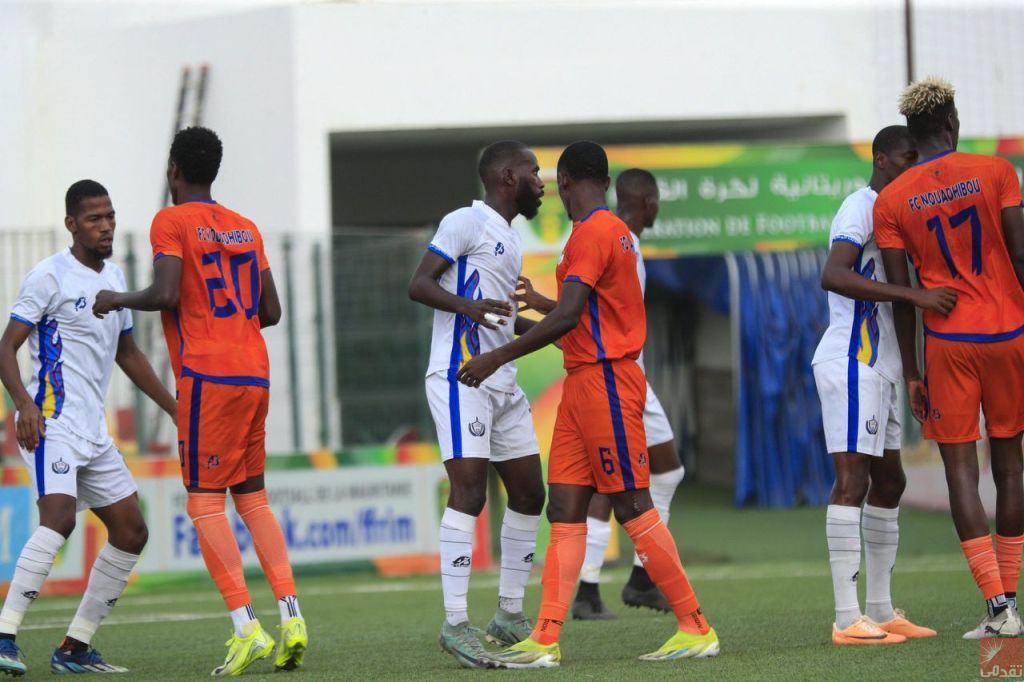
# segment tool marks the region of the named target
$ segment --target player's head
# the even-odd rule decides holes
[[[954,100],[955,90],[949,82],[937,77],[931,77],[915,82],[906,88],[899,99],[899,112],[906,117],[909,130],[916,140],[944,139],[953,149],[957,147],[960,123]]]
[[[220,139],[212,130],[202,127],[189,127],[178,132],[175,136],[170,149],[167,172],[167,176],[173,203],[177,203],[178,189],[183,185],[190,185],[200,187],[209,187],[217,177],[223,153],[223,148]]]
[[[76,245],[89,255],[101,260],[112,256],[113,237],[116,226],[115,213],[108,192],[100,183],[87,179],[74,182],[68,189],[65,196],[65,205],[66,209],[65,226],[72,235]]]
[[[630,221],[626,222],[638,235],[646,228],[653,226],[659,210],[659,191],[655,177],[649,171],[638,168],[632,168],[622,172],[617,178],[615,187],[619,216],[636,217],[636,226]]]
[[[917,145],[907,126],[893,125],[884,128],[877,133],[872,144],[873,169],[875,174],[881,178],[885,185],[897,177],[904,171],[916,163],[918,158]]]
[[[557,163],[557,182],[560,196],[567,212],[574,219],[581,217],[573,215],[572,205],[573,197],[578,191],[599,191],[605,194],[610,184],[607,156],[604,149],[596,143],[589,141],[578,141],[571,144],[562,152]]]
[[[530,220],[537,215],[544,192],[543,183],[539,175],[539,167],[535,154],[525,145],[519,141],[506,140],[493,143],[483,150],[478,165],[478,173],[488,195],[505,195],[513,200],[518,213]]]

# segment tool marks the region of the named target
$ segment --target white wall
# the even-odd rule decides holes
[[[802,0],[781,3],[696,0],[456,3],[440,0],[322,3],[224,0],[213,3],[0,3],[0,146],[6,153],[0,168],[0,227],[56,225],[61,221],[63,192],[70,182],[89,175],[109,185],[118,211],[120,228],[144,236],[159,198],[180,69],[184,65],[211,64],[205,122],[222,134],[226,158],[215,189],[218,199],[256,219],[271,241],[283,234],[327,240],[330,224],[328,133],[343,132],[584,123],[706,121],[724,118],[842,116],[847,140],[868,140],[879,127],[898,121],[894,103],[905,82],[902,1],[819,3]],[[917,72],[946,74],[958,88],[964,137],[1024,133],[1024,81],[1018,74],[1024,59],[1024,3],[914,0]],[[271,450],[289,449],[283,330],[268,333],[276,378],[269,432]],[[315,409],[313,337],[304,330],[299,341],[307,447],[311,447]],[[311,327],[310,297],[297,298],[298,329]]]

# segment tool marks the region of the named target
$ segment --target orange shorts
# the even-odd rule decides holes
[[[953,341],[927,336],[925,343],[925,382],[927,394],[928,416],[923,426],[924,437],[943,443],[971,442],[980,439],[979,412],[984,412],[988,437],[1010,438],[1024,431],[1024,397],[1021,392],[1024,385],[1024,335],[1009,340],[989,343]]]
[[[635,360],[624,359],[602,362],[573,369],[564,381],[562,397],[557,414],[548,466],[548,483],[590,486],[602,494],[649,488],[649,467],[643,418],[647,389],[645,375]]]
[[[269,391],[266,387],[243,385],[230,385],[186,376],[178,379],[178,447],[183,481],[186,486],[213,489],[223,489],[240,483],[264,472],[266,455],[265,448],[265,424],[269,402]]]

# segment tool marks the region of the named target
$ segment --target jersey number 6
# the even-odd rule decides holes
[[[213,251],[203,254],[202,259],[203,266],[212,264],[216,265],[218,276],[206,278],[205,282],[208,291],[210,306],[216,318],[224,318],[233,316],[242,308],[248,320],[258,313],[260,282],[255,250],[229,255],[229,269],[234,291],[234,300],[230,294],[225,281],[222,260],[222,251]],[[244,264],[249,264],[248,273],[248,306],[242,292],[245,282],[240,280],[240,270]],[[224,305],[217,305],[216,291],[224,291]]]

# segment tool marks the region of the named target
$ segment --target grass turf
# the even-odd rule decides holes
[[[892,582],[895,600],[914,621],[939,629],[939,637],[888,647],[835,647],[829,643],[832,614],[832,596],[821,508],[770,511],[733,509],[726,493],[685,485],[677,496],[672,523],[688,571],[707,614],[722,639],[722,655],[712,660],[640,663],[635,656],[656,648],[674,632],[674,617],[622,607],[617,595],[629,571],[625,566],[605,570],[602,590],[606,603],[621,616],[614,622],[568,622],[562,635],[562,669],[544,671],[479,671],[459,669],[452,658],[440,652],[437,639],[442,617],[440,591],[437,578],[380,579],[364,573],[299,575],[301,606],[310,628],[311,648],[300,679],[443,679],[475,676],[548,676],[564,679],[685,678],[689,680],[955,680],[978,679],[978,643],[961,640],[961,633],[975,626],[983,614],[983,604],[962,557],[948,516],[905,509],[901,516],[901,550]],[[132,585],[93,642],[110,662],[129,667],[133,678],[159,680],[205,678],[223,658],[230,627],[220,599],[208,578],[158,583],[149,579]],[[77,598],[43,598],[31,609],[19,638],[32,679],[50,675],[47,660],[77,606]],[[470,597],[472,622],[484,628],[496,602],[497,574],[475,574]],[[278,623],[277,607],[264,582],[255,576],[250,580],[257,612],[266,627]],[[535,615],[540,595],[538,570],[527,593],[527,613]],[[253,679],[271,673],[270,660],[253,665],[245,675]]]

